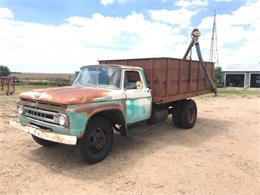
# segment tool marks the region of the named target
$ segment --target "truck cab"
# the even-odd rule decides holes
[[[95,163],[104,159],[111,149],[113,141],[114,131],[118,131],[121,135],[126,136],[128,126],[134,123],[147,120],[151,117],[152,111],[152,99],[151,92],[147,85],[143,68],[119,65],[100,65],[83,66],[72,86],[67,87],[51,88],[35,90],[21,93],[18,100],[17,105],[19,116],[19,121],[10,121],[11,125],[16,128],[21,129],[30,134],[37,143],[46,147],[50,147],[58,143],[74,145],[79,144],[83,158],[89,163]]]

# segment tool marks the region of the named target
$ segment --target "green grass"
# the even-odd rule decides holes
[[[222,96],[231,96],[229,95],[236,96],[255,96],[260,97],[260,88],[219,88],[218,91],[219,95]]]
[[[218,93],[218,96],[215,97],[246,97],[250,98],[251,97],[260,97],[260,88],[239,88],[229,87],[227,88],[219,88],[217,89]],[[204,95],[196,97],[196,99],[212,97],[214,95],[210,94],[206,94],[208,95]]]

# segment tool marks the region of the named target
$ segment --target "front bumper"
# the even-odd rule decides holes
[[[23,131],[30,134],[34,135],[38,137],[46,140],[64,144],[72,145],[76,145],[77,141],[77,137],[75,136],[61,134],[52,132],[48,130],[42,129],[36,126],[32,125],[23,125],[19,122],[13,120],[9,120],[9,125],[15,128]]]

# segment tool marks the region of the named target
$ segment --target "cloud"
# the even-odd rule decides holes
[[[100,3],[105,6],[109,5],[110,4],[117,3],[115,2],[120,3],[124,3],[128,1],[126,0],[101,0]]]
[[[14,14],[10,9],[6,8],[1,8],[0,6],[0,18],[14,18]]]
[[[259,62],[260,58],[259,53],[257,48],[260,44],[260,40],[259,36],[260,32],[260,12],[256,10],[260,7],[260,1],[251,3],[247,3],[243,6],[229,14],[217,15],[217,27],[219,50],[220,64],[224,66],[230,64],[255,64]],[[204,36],[208,38],[204,41],[209,43],[211,34],[211,29],[213,18],[211,17],[205,17],[202,21],[199,27],[204,32]]]
[[[151,21],[145,18],[143,14],[133,12],[133,13],[125,17],[108,17],[96,12],[90,17],[80,17],[76,16],[67,18],[63,24],[57,25],[50,25],[27,22],[14,19],[0,19],[0,54],[0,63],[9,66],[12,71],[49,72],[73,72],[83,65],[90,64],[96,64],[98,59],[125,58],[129,58],[159,56],[181,56],[185,49],[186,35],[180,34],[180,29],[166,24]]]
[[[149,12],[151,19],[155,21],[167,23],[173,25],[178,25],[181,27],[187,27],[189,26],[191,22],[191,18],[195,15],[196,15],[196,11],[192,11],[184,8],[180,9],[174,10],[168,10],[164,9],[160,10],[150,10]],[[181,20],[180,18],[181,15]]]
[[[115,0],[101,0],[101,2],[100,3],[105,6],[110,5],[108,4],[113,4]]]
[[[180,7],[191,8],[200,7],[204,7],[208,5],[208,0],[177,0],[179,1],[175,1],[175,5],[179,6]]]
[[[191,24],[193,17],[196,17],[197,10],[192,11],[187,8],[181,8],[178,10],[150,10],[144,13],[139,13],[133,12],[125,17],[111,17],[103,15],[99,13],[95,13],[89,17],[72,16],[64,19],[64,22],[58,25],[51,25],[22,21],[14,17],[14,13],[9,8],[0,8],[0,63],[9,66],[12,71],[35,72],[73,72],[83,65],[90,64],[96,64],[97,60],[119,58],[157,57],[166,56],[180,58],[182,57],[190,41],[190,34],[192,29]],[[260,45],[260,13],[257,9],[260,5],[260,1],[248,3],[229,14],[223,14],[217,15],[217,25],[220,65],[245,63],[243,64],[254,64],[260,61],[259,54],[257,46]],[[200,39],[200,43],[204,59],[208,60],[209,49],[213,19],[212,17],[207,17],[202,19],[199,25],[202,35]],[[195,52],[193,54],[195,60]]]
[[[231,0],[214,0],[217,2],[231,2]]]

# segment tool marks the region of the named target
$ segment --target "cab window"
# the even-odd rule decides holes
[[[140,75],[141,74],[137,71],[125,71],[124,84],[124,88],[127,89],[142,89],[143,87],[142,81]]]

